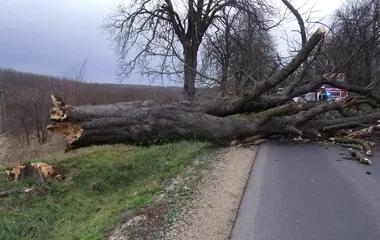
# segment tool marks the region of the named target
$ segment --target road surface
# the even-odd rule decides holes
[[[341,159],[348,156],[348,152],[338,145],[299,144],[291,145],[280,142],[262,144],[259,149],[239,210],[231,235],[231,240],[380,240],[380,157],[375,155],[371,158],[372,162],[371,166],[360,164],[355,161]]]

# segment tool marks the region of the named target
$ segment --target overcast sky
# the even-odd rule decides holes
[[[104,17],[111,12],[111,8],[118,4],[122,0],[1,0],[0,15],[0,67],[7,68],[12,68],[16,70],[58,76],[63,76],[67,70],[77,62],[89,56],[87,65],[86,80],[93,82],[117,83],[115,73],[117,64],[115,54],[111,48],[110,43],[100,28]],[[318,18],[327,15],[341,4],[342,0],[309,0],[309,6],[315,5],[314,9],[320,11],[314,15]],[[134,84],[146,84],[150,83],[138,74],[134,74],[123,83]],[[298,0],[293,1],[295,6],[299,7],[306,1]],[[281,40],[279,46],[283,52],[286,46]],[[297,27],[296,23],[292,23],[289,29]],[[271,0],[279,4],[279,0]]]

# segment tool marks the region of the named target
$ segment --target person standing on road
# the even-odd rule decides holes
[[[326,94],[326,92],[324,88],[323,87],[319,95],[319,101],[323,101],[325,97],[324,97]]]

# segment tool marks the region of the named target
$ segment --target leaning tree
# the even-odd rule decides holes
[[[376,121],[380,119],[380,111],[375,110],[365,114],[359,111],[351,111],[358,106],[367,105],[376,109],[380,103],[380,97],[373,92],[379,77],[365,87],[353,85],[326,78],[323,73],[311,76],[305,73],[313,70],[313,64],[320,55],[326,32],[325,27],[319,27],[314,33],[303,41],[297,54],[267,79],[252,80],[254,86],[240,96],[216,97],[210,100],[195,99],[169,103],[163,103],[152,101],[125,102],[107,105],[77,106],[70,106],[57,96],[52,95],[53,105],[50,116],[53,123],[47,127],[51,131],[60,133],[68,142],[67,150],[96,144],[115,143],[146,143],[187,139],[205,140],[222,145],[230,145],[232,141],[246,141],[276,135],[305,136],[323,140],[337,134],[353,136],[371,135],[377,131]],[[124,34],[123,29],[129,33],[124,38],[125,47],[129,45],[131,31],[145,31],[145,24],[152,24],[153,20],[160,19],[161,24],[166,21],[178,35],[183,37],[184,46],[188,47],[186,41],[200,37],[198,30],[200,26],[207,26],[208,19],[217,17],[217,10],[227,4],[236,4],[241,1],[228,1],[223,5],[221,0],[206,4],[199,0],[198,5],[201,12],[197,12],[202,20],[196,20],[196,27],[188,32],[182,29],[179,15],[172,11],[173,7],[171,2],[167,0],[165,6],[157,6],[156,10],[147,10],[144,4],[137,9],[134,15],[127,15],[124,22],[120,19],[120,34]],[[325,84],[349,91],[353,95],[346,99],[330,102],[294,102],[293,98],[316,90]],[[336,73],[348,65],[360,51],[359,49],[337,66],[330,70]],[[279,93],[273,90],[293,76],[283,92]],[[189,94],[190,85],[186,73],[189,68],[185,65],[185,94]],[[143,22],[133,23],[142,14],[149,14],[148,23]],[[346,132],[340,130],[359,127],[361,131]],[[352,139],[338,139],[333,140],[353,142]],[[205,12],[213,14],[206,17]],[[152,1],[146,1],[147,7]],[[121,36],[117,41],[123,42]]]

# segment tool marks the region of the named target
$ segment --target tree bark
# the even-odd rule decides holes
[[[194,138],[225,144],[230,144],[227,142],[241,134],[254,134],[257,130],[255,123],[247,119],[231,117],[219,117],[209,115],[185,104],[156,104],[148,102],[129,102],[106,105],[88,106],[53,106],[51,119],[55,122],[47,128],[53,132],[61,133],[68,143],[69,149],[97,144],[118,143],[147,143],[155,141],[159,141]]]
[[[305,135],[320,138],[322,133],[327,126],[355,122],[363,124],[376,122],[380,117],[380,112],[355,117],[332,120],[312,120],[315,116],[327,112],[363,103],[362,99],[336,102],[313,102],[309,103],[291,102],[259,112],[246,115],[219,116],[226,110],[222,108],[216,113],[213,101],[207,102],[202,105],[188,101],[170,104],[157,103],[153,101],[137,102],[127,102],[104,105],[68,106],[56,96],[52,96],[53,106],[50,117],[53,123],[47,127],[50,131],[59,133],[68,141],[67,150],[93,145],[119,143],[131,143],[150,144],[160,142],[190,139],[203,140],[219,144],[223,146],[230,145],[233,140],[241,141],[252,136],[259,135],[266,137],[273,135]],[[213,114],[210,114],[210,108],[213,108]],[[327,137],[330,132],[326,131]]]
[[[138,102],[128,102],[104,105],[70,106],[61,101],[57,101],[58,97],[52,95],[53,105],[50,117],[53,123],[47,127],[49,131],[60,133],[68,143],[67,150],[98,144],[125,143],[137,143],[146,144],[157,142],[190,139],[204,140],[223,145],[230,145],[231,140],[242,139],[258,134],[265,135],[271,135],[275,133],[295,133],[294,129],[289,124],[295,119],[277,118],[270,119],[274,116],[310,109],[315,104],[307,104],[293,103],[287,104],[251,115],[235,115],[223,117],[215,116],[207,113],[207,108],[188,101],[172,104],[160,104],[152,101]]]
[[[198,50],[199,46],[190,44],[191,45],[184,48],[185,63],[184,64],[184,88],[183,90],[184,98],[188,100],[193,100],[195,96],[196,92],[195,84],[197,67],[197,60]]]

